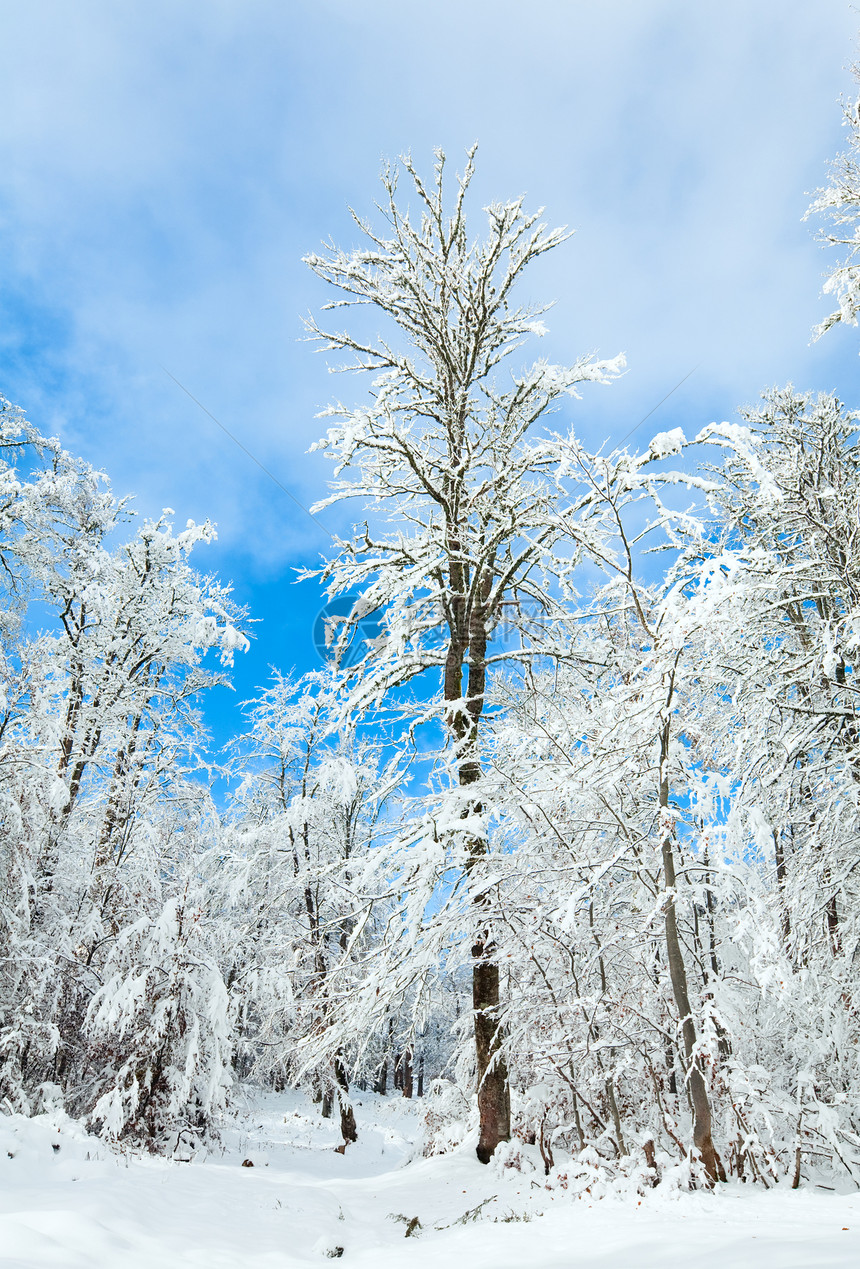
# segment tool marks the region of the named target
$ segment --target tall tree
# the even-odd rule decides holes
[[[353,707],[380,699],[429,669],[438,672],[438,705],[446,731],[459,799],[462,880],[472,895],[473,1014],[480,1125],[478,1156],[485,1163],[510,1132],[510,1096],[499,1027],[500,982],[487,889],[480,876],[489,846],[480,793],[480,740],[489,668],[512,654],[492,644],[493,630],[504,614],[517,615],[528,601],[543,612],[554,605],[545,578],[560,566],[551,551],[568,527],[558,514],[567,490],[555,451],[535,436],[535,427],[555,404],[586,380],[606,382],[620,371],[624,358],[603,362],[585,356],[566,369],[541,361],[503,383],[496,371],[530,335],[543,335],[543,307],[517,306],[513,294],[527,267],[566,239],[562,229],[549,229],[519,201],[489,204],[485,238],[468,237],[465,201],[474,172],[472,149],[449,212],[443,190],[444,154],[437,152],[434,181],[426,185],[408,157],[400,160],[421,213],[416,220],[397,198],[398,168],[384,170],[383,230],[353,215],[366,244],[348,252],[332,246],[306,259],[311,269],[341,293],[327,308],[368,307],[390,325],[387,334],[373,336],[365,319],[355,331],[327,330],[310,320],[309,333],[327,350],[348,354],[348,368],[373,375],[369,401],[356,408],[337,403],[327,412],[335,421],[319,445],[337,462],[334,492],[321,506],[356,496],[390,517],[390,533],[366,524],[322,570],[331,592],[360,594],[341,640],[371,611],[379,617],[380,633],[345,672],[354,685]]]

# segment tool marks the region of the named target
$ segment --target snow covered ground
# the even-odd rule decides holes
[[[186,1163],[112,1153],[66,1119],[0,1117],[0,1264],[6,1269],[171,1269],[195,1265],[209,1269],[281,1269],[324,1262],[327,1255],[363,1269],[580,1269],[670,1269],[695,1263],[698,1269],[855,1269],[860,1263],[860,1193],[841,1194],[815,1189],[722,1187],[718,1194],[682,1193],[661,1187],[640,1199],[574,1199],[562,1189],[546,1190],[542,1174],[479,1165],[470,1149],[430,1159],[417,1158],[414,1146],[419,1105],[365,1095],[356,1109],[361,1139],[343,1155],[335,1153],[336,1131],[301,1096],[266,1095],[250,1105],[224,1136],[224,1153]]]

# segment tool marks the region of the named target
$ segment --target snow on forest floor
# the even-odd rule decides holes
[[[224,1152],[188,1163],[111,1152],[66,1118],[0,1116],[0,1264],[6,1269],[170,1269],[195,1265],[209,1269],[281,1269],[323,1263],[327,1255],[363,1269],[584,1269],[671,1269],[693,1263],[704,1269],[855,1269],[860,1263],[860,1195],[783,1186],[767,1191],[732,1184],[711,1195],[658,1188],[641,1199],[573,1199],[562,1190],[546,1191],[540,1175],[479,1165],[471,1148],[429,1159],[419,1158],[414,1146],[422,1105],[361,1094],[356,1110],[361,1140],[341,1155],[334,1152],[339,1134],[304,1098],[290,1093],[257,1095],[223,1135]],[[407,1221],[417,1216],[421,1225],[406,1242]]]

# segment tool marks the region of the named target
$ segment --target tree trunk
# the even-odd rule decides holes
[[[484,958],[489,949],[480,941],[473,946],[472,952],[476,962],[473,971],[473,1003],[478,1083],[478,1102],[480,1129],[477,1156],[482,1163],[488,1163],[499,1143],[510,1139],[510,1097],[506,1062],[500,1051],[501,1047],[497,1017],[500,1000],[498,964]]]
[[[725,1173],[713,1144],[710,1102],[704,1077],[695,1054],[696,1034],[691,1011],[687,976],[677,924],[675,898],[676,877],[672,845],[672,823],[668,816],[669,804],[668,764],[670,729],[666,722],[661,733],[660,786],[659,798],[662,815],[662,860],[667,897],[665,908],[665,933],[668,963],[675,1002],[681,1020],[687,1078],[693,1112],[693,1144],[702,1160],[711,1183],[725,1180]]]
[[[457,559],[459,546],[456,536],[449,532],[449,545],[453,548],[450,581],[453,618],[444,678],[444,698],[449,707],[446,723],[459,752],[458,774],[460,787],[466,789],[480,781],[481,771],[477,747],[479,722],[483,711],[486,682],[487,616],[484,606],[492,585],[492,566],[480,586],[476,584],[470,612],[466,619],[464,597],[467,586],[465,571]],[[495,947],[488,921],[488,896],[480,893],[474,900],[477,930],[472,948],[473,968],[473,1012],[476,1059],[477,1093],[480,1127],[476,1155],[482,1163],[488,1163],[499,1143],[510,1139],[510,1096],[507,1067],[501,1049],[501,1032],[499,1022],[500,988],[499,966],[494,959]],[[487,856],[487,839],[476,837],[470,841],[469,872]],[[481,816],[483,808],[478,800],[463,808],[463,815]],[[462,680],[463,662],[468,650],[468,673],[464,705]]]
[[[338,1089],[338,1097],[340,1109],[340,1117],[341,1129],[344,1145],[355,1142],[358,1137],[354,1112],[348,1095],[349,1087],[345,1068],[340,1057],[336,1057],[334,1064],[334,1071]]]
[[[790,951],[790,945],[792,929],[791,920],[786,893],[787,870],[784,846],[782,836],[782,830],[777,828],[772,831],[776,869],[777,888],[782,909],[781,927],[784,947],[787,953]]]
[[[403,1053],[401,1059],[403,1097],[407,1099],[412,1099],[413,1095],[413,1080],[412,1051],[408,1047]]]

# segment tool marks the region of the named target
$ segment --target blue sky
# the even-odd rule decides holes
[[[302,342],[300,316],[324,301],[322,286],[300,262],[321,240],[356,241],[346,208],[371,209],[382,159],[408,149],[429,168],[433,145],[443,145],[456,164],[473,139],[480,142],[475,204],[521,194],[577,235],[530,275],[533,297],[558,300],[536,354],[561,363],[587,351],[627,354],[629,373],[611,388],[594,387],[571,410],[571,420],[590,445],[621,438],[694,366],[693,374],[633,438],[680,425],[689,431],[732,413],[774,383],[833,390],[857,406],[858,331],[839,329],[812,345],[810,327],[828,311],[819,289],[829,261],[801,216],[844,140],[838,98],[857,92],[848,68],[857,56],[858,11],[842,0],[726,0],[718,6],[661,0],[531,0],[530,4],[477,0],[280,0],[150,0],[146,3],[30,1],[0,14],[4,66],[0,91],[0,392],[25,407],[34,423],[107,471],[119,492],[135,491],[140,512],[217,521],[220,542],[199,555],[199,566],[231,578],[258,623],[254,645],[235,670],[239,697],[264,681],[270,664],[303,670],[317,663],[310,634],[320,598],[311,585],[291,586],[292,567],[313,562],[329,540],[166,376],[165,366],[306,506],[323,495],[328,463],[305,452],[321,428],[314,416],[334,393],[360,401],[361,383],[329,380],[323,359]],[[210,714],[219,735],[234,726],[226,696]],[[330,528],[345,531],[351,515],[344,508],[323,516]]]

